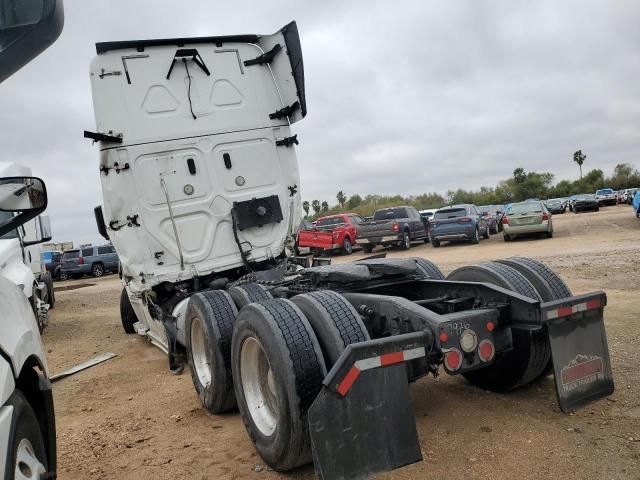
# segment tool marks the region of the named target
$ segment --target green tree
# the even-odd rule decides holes
[[[321,204],[321,209],[323,212],[327,212],[329,210],[329,206],[328,202],[324,201]]]
[[[320,201],[316,200],[314,200],[311,202],[311,206],[314,211],[315,215],[318,215],[321,209],[321,206]]]
[[[302,205],[303,210],[305,211],[305,215],[308,216],[309,214],[310,204],[308,201],[304,201]]]
[[[583,154],[581,150],[579,150],[573,153],[573,161],[578,164],[580,171],[580,176],[581,180],[583,178],[582,173],[582,166],[587,157]]]
[[[347,196],[346,195],[343,191],[339,191],[336,196],[336,198],[341,208],[344,208],[344,206],[347,200]]]
[[[362,204],[362,199],[360,195],[357,194],[350,196],[346,203],[348,209],[352,210]]]
[[[526,176],[525,171],[523,168],[519,167],[520,168],[516,168],[513,172],[513,177],[515,181],[515,182],[519,184],[524,182],[526,180]]]

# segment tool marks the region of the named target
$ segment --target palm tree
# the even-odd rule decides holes
[[[580,176],[581,180],[583,178],[582,173],[582,166],[587,157],[583,154],[581,150],[579,150],[573,153],[573,161],[579,165],[580,172]]]
[[[343,210],[345,204],[347,200],[347,196],[346,195],[343,191],[339,191],[336,196],[337,200]]]
[[[329,210],[329,206],[328,202],[324,201],[323,201],[321,205],[321,209],[324,213],[325,212]]]
[[[314,211],[316,215],[318,215],[321,209],[321,205],[319,201],[318,200],[314,200],[311,202],[311,206]]]
[[[308,201],[304,201],[302,205],[303,210],[304,210],[307,217],[309,214],[310,204]]]

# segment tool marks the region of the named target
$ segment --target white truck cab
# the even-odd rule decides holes
[[[0,262],[0,367],[0,470],[6,478],[50,478],[56,464],[55,419],[52,394],[40,332],[30,297],[37,296],[39,287],[34,283],[34,274],[24,260],[22,225],[35,219],[46,207],[47,202],[45,185],[41,180],[30,176],[0,175]]]
[[[54,301],[53,282],[49,273],[44,270],[41,263],[38,244],[51,240],[51,231],[48,216],[37,216],[0,237],[0,275],[15,284],[23,291],[35,314],[40,331],[44,329],[48,323],[48,310]],[[13,163],[6,163],[0,162],[0,178],[31,177],[31,168]],[[15,214],[9,211],[0,211],[0,222],[9,220]]]

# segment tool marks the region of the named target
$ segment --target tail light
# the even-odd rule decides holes
[[[400,228],[399,224],[394,222],[392,227],[394,232],[399,232]]]
[[[489,340],[484,340],[479,344],[478,351],[478,356],[480,360],[484,362],[488,362],[492,360],[495,354],[495,348],[493,343]]]
[[[543,212],[542,220],[549,220],[549,214],[547,212]]]
[[[457,348],[453,348],[448,350],[445,354],[444,358],[444,362],[446,369],[452,372],[457,370],[461,367],[462,363],[462,358],[463,360],[462,354]]]
[[[470,217],[463,217],[458,220],[461,223],[467,223],[472,222],[472,218]]]
[[[507,215],[503,216],[502,221],[501,223],[505,225],[508,225],[509,224],[509,220],[507,216],[505,216]]]
[[[82,257],[80,257],[78,263],[80,265],[84,265],[85,261],[84,263],[84,258]]]

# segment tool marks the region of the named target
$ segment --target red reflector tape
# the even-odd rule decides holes
[[[356,365],[353,365],[338,386],[337,390],[340,395],[344,397],[347,393],[358,377],[360,373],[360,371]]]
[[[381,366],[391,365],[393,364],[400,363],[404,361],[404,352],[400,351],[401,352],[397,352],[386,354],[381,356],[380,359]]]
[[[388,366],[423,357],[426,355],[424,347],[419,347],[412,349],[384,354],[380,356],[371,357],[357,360],[337,386],[337,392],[344,398],[355,382],[362,371]]]
[[[601,302],[600,298],[596,298],[585,302],[579,303],[574,305],[570,307],[561,307],[557,309],[548,311],[546,315],[547,320],[565,317],[577,313],[590,310],[596,309],[601,307]]]

